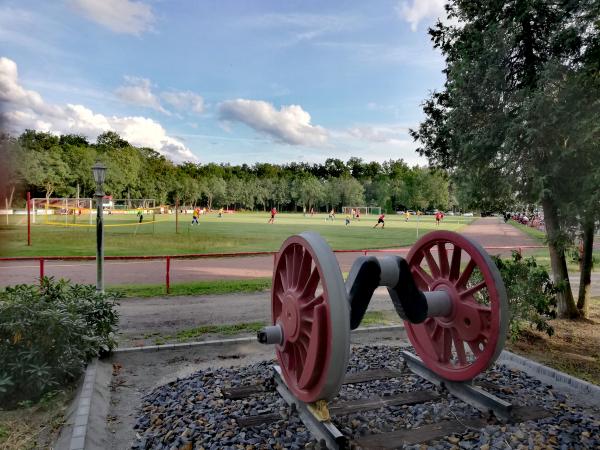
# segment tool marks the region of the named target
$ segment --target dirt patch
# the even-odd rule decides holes
[[[5,411],[0,410],[0,450],[13,450],[44,449],[51,448],[64,422],[64,415],[74,395],[74,390],[68,389],[50,397],[48,396],[37,404],[32,406],[24,406],[13,410]]]
[[[178,342],[226,338],[232,337],[230,330],[237,325],[244,323],[250,325],[257,323],[264,324],[268,323],[271,317],[269,292],[199,296],[161,297],[123,300],[119,307],[120,319],[118,339],[120,347],[134,347],[146,345],[159,345]],[[398,323],[396,312],[385,288],[379,288],[374,294],[368,311],[382,314],[381,320],[374,320],[366,325]],[[255,331],[246,330],[251,335],[255,335]],[[195,332],[203,329],[202,333]]]
[[[550,321],[556,333],[550,337],[534,330],[527,330],[519,341],[507,345],[508,349],[514,352],[597,385],[600,385],[600,296],[592,299],[590,307],[590,319],[572,320],[557,319]]]

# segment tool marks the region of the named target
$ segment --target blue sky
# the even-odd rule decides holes
[[[422,163],[406,130],[417,125],[422,116],[419,105],[431,90],[442,87],[442,57],[432,48],[426,29],[443,11],[443,0],[345,1],[61,0],[51,1],[7,0],[0,7],[0,105],[10,130],[16,133],[28,127],[57,133],[81,133],[93,140],[101,132],[110,128],[134,144],[153,147],[176,161],[188,160],[238,163],[303,161],[317,162],[332,156],[346,160],[352,156],[379,161],[401,158],[412,164]]]

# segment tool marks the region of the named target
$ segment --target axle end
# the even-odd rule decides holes
[[[267,326],[263,328],[257,332],[257,339],[259,343],[266,344],[274,344],[281,345],[283,342],[283,331],[280,325],[275,325],[271,326]]]

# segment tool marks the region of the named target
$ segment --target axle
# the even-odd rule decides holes
[[[446,291],[440,290],[424,292],[419,289],[410,271],[409,265],[404,258],[397,256],[389,256],[378,258],[371,256],[362,256],[355,261],[345,283],[347,298],[350,308],[350,329],[356,329],[362,321],[374,292],[379,287],[386,286],[396,311],[401,318],[413,324],[418,324],[422,322],[428,317],[438,317],[449,316],[452,312],[452,302]],[[257,337],[259,342],[266,344],[274,344],[281,345],[284,341],[284,332],[280,324],[265,327],[259,331]]]

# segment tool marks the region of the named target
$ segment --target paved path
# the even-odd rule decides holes
[[[171,283],[215,279],[234,279],[260,277],[270,277],[272,273],[273,256],[260,256],[258,257],[230,258],[217,258],[193,260],[171,260]],[[159,284],[165,281],[165,261],[105,261],[105,281],[106,285],[127,284]],[[500,247],[511,246],[515,247],[540,244],[512,226],[504,224],[496,217],[478,219],[463,229],[464,234],[480,242],[483,246]],[[45,261],[45,274],[59,278],[68,278],[77,283],[95,283],[96,270],[95,261]],[[39,276],[39,263],[35,261],[17,261],[15,262],[0,262],[0,286],[12,285],[20,283],[35,283]],[[342,271],[349,271],[352,263],[360,253],[336,253]],[[499,253],[510,254],[510,250],[500,250],[491,248],[489,252],[493,254]],[[398,250],[397,254],[406,255],[407,249]]]

